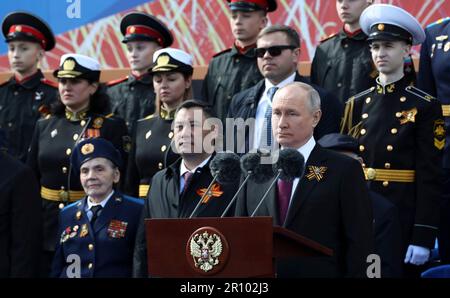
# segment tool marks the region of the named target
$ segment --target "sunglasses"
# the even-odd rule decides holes
[[[294,49],[297,47],[290,45],[280,45],[278,46],[273,46],[266,48],[256,48],[255,51],[256,55],[258,58],[262,58],[265,54],[267,52],[268,52],[270,56],[275,57],[281,55],[282,51],[286,49]]]

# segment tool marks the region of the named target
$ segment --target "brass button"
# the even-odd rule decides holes
[[[70,155],[72,151],[71,150],[69,147],[66,151],[66,155]]]
[[[238,63],[241,61],[239,59],[235,59],[235,62]]]
[[[93,264],[91,263],[88,264],[88,269],[92,269],[93,268]]]
[[[85,119],[84,121],[83,119],[80,123],[81,126],[84,126],[86,123]]]
[[[371,102],[371,97],[367,97],[365,101],[367,105],[368,104]]]
[[[406,97],[402,96],[400,99],[401,102],[405,102],[406,101]]]
[[[166,151],[167,147],[168,146],[164,145],[161,147],[161,151],[164,152]]]
[[[362,167],[365,168],[366,166],[366,164],[364,163],[362,163]]]
[[[78,139],[79,135],[78,134],[74,134],[73,136],[73,140],[76,141]]]
[[[9,126],[10,128],[13,126],[12,122],[9,122],[8,124],[8,128]]]
[[[387,181],[385,181],[382,183],[384,187],[387,187],[389,184],[389,182]]]
[[[366,133],[366,129],[361,129],[361,132],[360,130],[361,135],[365,135]]]
[[[168,135],[169,138],[172,139],[174,134],[173,132],[170,132]]]
[[[65,175],[66,174],[68,169],[66,168],[68,167],[62,167],[62,171]]]
[[[371,180],[375,179],[376,175],[376,170],[372,168],[368,168],[367,171],[367,179],[370,180]]]
[[[61,202],[58,206],[59,209],[63,209],[64,208],[64,204],[62,203]]]
[[[231,99],[233,97],[230,95],[226,97],[229,99]]]
[[[360,152],[363,152],[365,149],[366,148],[362,145],[360,145],[359,148]]]
[[[338,83],[337,86],[338,88],[342,87],[342,83]]]
[[[163,164],[161,163],[162,162],[158,163],[158,168],[161,169],[163,168]]]
[[[389,145],[386,147],[388,151],[393,151],[393,146],[391,145]]]
[[[390,169],[391,168],[391,164],[389,163],[385,163],[385,167],[386,169]]]
[[[397,134],[398,130],[396,128],[392,128],[391,131],[392,134]]]
[[[398,112],[394,115],[398,118],[400,118],[402,115],[402,113],[400,112]]]
[[[88,250],[91,251],[94,249],[94,245],[93,244],[89,244],[88,246]]]
[[[362,114],[362,118],[365,119],[367,119],[369,115],[367,113],[363,113],[365,114]]]

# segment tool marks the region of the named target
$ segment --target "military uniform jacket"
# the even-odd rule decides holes
[[[421,48],[420,61],[420,68],[418,76],[418,87],[428,93],[436,97],[443,106],[447,136],[446,137],[446,146],[444,152],[444,158],[443,162],[444,168],[450,169],[450,84],[450,73],[449,69],[450,65],[450,17],[428,26],[425,31],[426,35],[426,39]]]
[[[197,204],[213,179],[210,172],[209,164],[213,156],[207,164],[195,172],[184,193],[180,195],[180,176],[179,172],[182,159],[180,158],[174,163],[168,167],[156,173],[153,178],[151,187],[144,208],[136,240],[136,245],[134,257],[133,274],[134,277],[147,277],[147,264],[146,245],[144,221],[145,218],[188,218],[194,210]],[[217,182],[211,187],[211,196],[206,196],[203,202],[192,217],[220,217],[227,207],[237,190],[239,181],[228,184],[221,184]],[[234,208],[230,208],[228,215],[234,214]]]
[[[124,119],[129,130],[129,135],[133,132],[136,121],[154,113],[155,109],[155,93],[154,93],[152,77],[149,75],[143,75],[142,77],[138,78],[130,74],[126,78],[108,83],[108,87],[107,92],[110,98],[112,113]]]
[[[328,150],[316,145],[312,151],[305,165],[305,171],[296,188],[292,190],[293,194],[284,224],[279,222],[278,191],[276,185],[270,191],[268,196],[256,212],[254,216],[272,216],[274,225],[280,225],[292,231],[317,242],[333,250],[334,255],[330,257],[321,257],[291,258],[278,262],[277,272],[279,277],[366,277],[366,259],[373,249],[372,207],[361,166],[357,161],[341,154]],[[271,184],[272,179],[267,182],[258,184],[250,180],[240,194],[236,204],[236,216],[250,216],[255,210],[261,199]]]
[[[228,109],[234,95],[255,85],[263,78],[257,66],[257,59],[254,48],[248,50],[245,54],[241,54],[234,45],[232,48],[224,51],[214,56],[210,62],[208,67],[208,71],[203,82],[203,96],[213,107],[217,117],[224,121],[228,113]]]
[[[403,250],[410,244],[432,248],[434,244],[439,217],[438,206],[441,193],[441,173],[440,169],[444,144],[444,131],[441,107],[436,99],[420,90],[407,84],[406,79],[402,79],[385,87],[378,85],[350,99],[346,107],[342,128],[342,132],[350,134],[359,139],[361,155],[365,164],[370,189],[381,194],[392,202],[398,208],[403,237]],[[407,174],[399,174],[398,170],[408,170]],[[376,173],[368,168],[376,169]]]
[[[116,192],[108,201],[92,227],[85,210],[88,198],[72,204],[63,209],[60,214],[60,222],[58,230],[59,239],[52,267],[51,277],[72,277],[67,273],[72,271],[70,267],[75,261],[68,256],[77,254],[80,258],[80,272],[82,278],[97,277],[131,277],[133,254],[136,232],[143,206],[143,202],[135,198],[122,195]]]
[[[341,117],[343,108],[342,105],[333,95],[322,88],[309,83],[306,79],[297,73],[294,81],[301,82],[308,84],[318,91],[321,99],[321,103],[322,117],[314,131],[314,138],[319,139],[326,134],[336,132],[339,130],[339,124]],[[263,79],[254,86],[237,94],[233,99],[232,104],[230,105],[228,117],[233,118],[242,118],[244,121],[250,118],[256,117],[258,103],[265,89],[265,81]],[[245,148],[236,148],[238,153],[247,152],[252,145],[253,140],[249,140],[249,130],[246,126],[245,139]],[[238,135],[236,132],[234,136]],[[235,142],[236,145],[239,142]]]
[[[0,128],[5,129],[8,149],[11,155],[25,162],[28,149],[33,133],[36,122],[42,115],[48,113],[50,106],[57,98],[57,93],[56,84],[45,79],[40,69],[34,75],[22,82],[17,82],[14,76],[8,81],[0,85]]]
[[[39,263],[41,223],[41,203],[38,185],[33,173],[30,169],[18,161],[4,153],[0,151],[0,260],[0,278],[19,277],[24,278],[37,277]]]
[[[369,88],[374,84],[375,79],[379,74],[373,64],[371,55],[367,40],[367,36],[362,31],[351,37],[342,30],[340,32],[322,41],[317,48],[312,62],[311,71],[311,82],[324,88],[335,95],[342,104],[351,96]]]
[[[136,131],[133,137],[133,142],[128,163],[126,189],[128,194],[145,198],[148,192],[149,186],[155,173],[171,164],[177,160],[179,156],[171,150],[171,144],[173,136],[172,123],[174,118],[170,117],[166,119],[160,116],[154,114],[146,118],[139,120],[136,125]]]
[[[84,192],[80,182],[80,178],[70,169],[70,157],[77,140],[84,138],[95,137],[102,137],[112,142],[124,156],[124,147],[128,139],[126,126],[122,119],[112,117],[108,118],[101,115],[88,113],[85,119],[76,121],[69,121],[65,116],[50,116],[37,122],[27,162],[29,166],[33,169],[39,181],[41,188],[41,195],[44,199],[42,203],[43,207],[44,247],[45,250],[53,251],[56,241],[57,217],[59,210],[58,205],[62,202],[67,200],[69,186],[68,184],[70,180],[70,201],[75,201],[84,196]],[[53,199],[45,198],[50,195]],[[57,192],[60,194],[54,197]]]

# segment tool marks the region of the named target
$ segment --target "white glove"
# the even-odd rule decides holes
[[[405,258],[404,263],[410,263],[416,265],[422,265],[428,261],[430,254],[430,250],[427,248],[419,246],[411,245],[409,245],[406,254]]]

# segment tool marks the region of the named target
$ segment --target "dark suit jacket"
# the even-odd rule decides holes
[[[335,96],[319,86],[310,83],[307,79],[296,73],[295,81],[305,83],[311,85],[319,93],[321,100],[322,117],[314,131],[314,138],[319,139],[324,135],[331,133],[338,132],[343,110],[343,106]],[[250,118],[255,118],[259,101],[265,89],[265,82],[264,79],[254,86],[239,93],[234,96],[228,111],[228,118],[242,118],[244,121]],[[249,141],[249,132],[248,127],[245,130],[245,150],[238,145],[237,149],[241,150],[236,153],[244,153],[249,151],[249,144],[251,145],[253,141]]]
[[[279,277],[366,277],[366,257],[373,252],[372,208],[361,165],[356,160],[328,150],[316,145],[307,161],[304,175],[301,179],[294,193],[286,219],[284,227],[334,250],[334,257],[300,258],[278,262],[277,272]],[[249,182],[237,201],[236,210],[236,216],[247,216],[252,213],[270,184],[271,180],[261,185]],[[276,186],[274,187],[265,201],[257,212],[255,216],[272,216],[274,225],[279,223]],[[311,170],[310,166],[325,167],[324,177],[320,181],[315,177],[309,179]]]
[[[37,277],[39,261],[41,227],[41,202],[37,180],[30,169],[23,164],[4,153],[0,151],[0,278],[15,277]]]

